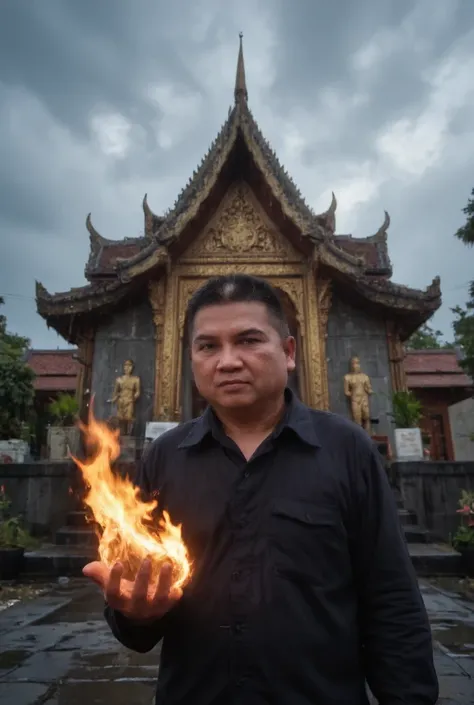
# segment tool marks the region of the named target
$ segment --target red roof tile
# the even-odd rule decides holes
[[[472,383],[465,374],[451,374],[425,374],[407,375],[407,386],[412,389],[419,388],[438,388],[453,387],[468,388],[472,386]]]
[[[112,272],[116,263],[118,258],[128,259],[138,254],[144,245],[136,242],[127,243],[125,242],[121,242],[108,245],[103,247],[98,261],[95,268],[95,271],[103,273],[108,272]]]
[[[27,362],[37,375],[70,375],[75,376],[79,373],[80,363],[72,357],[78,352],[75,348],[70,350],[32,350],[28,353]]]
[[[34,385],[35,390],[42,391],[75,391],[80,368],[80,363],[72,357],[77,351],[75,348],[70,350],[30,350],[27,357],[27,362],[36,374]]]
[[[409,388],[432,387],[472,387],[473,383],[460,366],[456,352],[452,350],[422,350],[420,351],[407,351],[404,361],[404,367],[407,378],[407,384]]]
[[[380,266],[376,244],[371,242],[366,242],[352,238],[348,236],[337,236],[336,241],[339,246],[348,253],[356,257],[361,257],[364,261],[367,267],[375,269]]]
[[[463,371],[459,364],[455,350],[421,350],[419,351],[407,351],[404,363],[405,370],[407,374],[418,373],[462,373]]]
[[[39,391],[52,392],[56,391],[65,392],[75,392],[77,385],[77,377],[51,376],[45,377],[36,377],[34,381],[34,387],[35,391]]]

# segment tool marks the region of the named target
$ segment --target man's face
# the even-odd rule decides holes
[[[358,358],[353,358],[352,363],[352,367],[353,373],[360,373],[360,362]]]
[[[207,306],[196,314],[192,335],[191,356],[194,379],[199,393],[214,406],[228,409],[249,407],[263,400],[278,397],[287,385],[288,373],[295,369],[295,340],[291,337],[283,339],[271,323],[265,305],[254,302],[243,302]]]
[[[126,361],[124,364],[124,373],[126,376],[130,376],[131,375],[133,370],[133,366],[131,362],[130,361]]]

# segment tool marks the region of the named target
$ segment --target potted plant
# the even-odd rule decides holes
[[[25,549],[35,547],[37,542],[24,527],[20,517],[11,515],[11,501],[7,496],[3,487],[0,490],[0,580],[13,580],[18,578],[22,571]]]
[[[396,427],[401,429],[412,428],[418,428],[422,415],[422,407],[421,403],[416,397],[412,391],[398,391],[393,394],[392,399],[392,409],[391,416]]]
[[[396,428],[395,435],[397,455],[399,458],[422,459],[425,455],[419,423],[422,417],[422,407],[421,403],[411,391],[397,391],[392,396],[392,411],[388,414],[391,416]]]
[[[460,526],[454,536],[452,542],[455,549],[461,553],[463,570],[467,577],[474,577],[474,492],[462,490],[459,502],[460,507],[457,511],[462,517]]]
[[[62,460],[68,457],[68,449],[76,453],[79,440],[79,430],[76,424],[77,417],[79,410],[78,402],[75,396],[67,393],[61,393],[49,405],[48,410],[54,420],[53,424],[48,428],[48,455],[51,460]]]

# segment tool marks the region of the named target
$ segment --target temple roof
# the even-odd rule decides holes
[[[407,384],[410,389],[425,388],[456,387],[472,389],[474,383],[460,366],[457,352],[453,349],[437,349],[433,350],[407,350],[404,362],[404,366],[407,380]]]
[[[27,352],[26,362],[36,375],[33,384],[36,392],[75,392],[80,368],[80,364],[75,357],[77,353],[77,349],[62,350],[46,350],[32,349]]]
[[[390,219],[386,212],[382,226],[373,234],[365,238],[355,238],[350,235],[336,234],[336,214],[337,202],[334,194],[327,210],[319,215],[314,213],[262,134],[249,107],[241,36],[240,38],[233,106],[213,143],[170,209],[161,216],[154,214],[145,195],[143,200],[144,222],[144,236],[119,240],[106,238],[97,232],[89,215],[85,222],[90,236],[90,254],[85,270],[89,285],[58,294],[50,295],[41,284],[37,285],[37,311],[58,330],[58,318],[108,306],[122,299],[146,273],[172,264],[199,229],[196,225],[205,221],[222,191],[237,176],[255,182],[268,214],[279,223],[310,260],[320,262],[346,281],[364,298],[399,312],[418,313],[419,326],[440,306],[441,298],[438,278],[424,291],[401,287],[390,281],[392,270],[387,247],[387,235]],[[63,323],[60,333],[64,335]]]

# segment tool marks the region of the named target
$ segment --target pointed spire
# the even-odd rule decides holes
[[[243,53],[243,33],[240,31],[239,38],[240,41],[239,48],[236,77],[234,96],[235,94],[235,102],[238,103],[243,100],[246,102],[248,100],[248,96],[246,84],[245,69]]]

